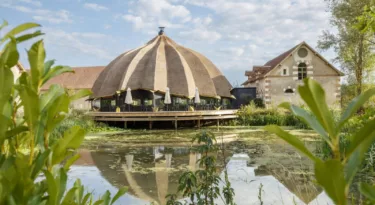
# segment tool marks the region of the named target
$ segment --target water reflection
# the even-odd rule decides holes
[[[90,187],[94,187],[94,194],[101,195],[107,189],[114,193],[118,187],[126,186],[130,189],[126,196],[122,197],[118,204],[148,204],[152,202],[156,204],[166,204],[165,196],[170,193],[175,193],[177,189],[179,176],[185,171],[189,169],[193,171],[199,169],[198,161],[201,157],[199,153],[191,152],[189,147],[181,147],[147,146],[145,147],[133,147],[114,150],[105,150],[95,151],[81,150],[80,153],[82,157],[72,168],[69,174],[71,180],[77,177],[81,177],[84,184]],[[259,186],[263,186],[262,192],[264,204],[332,204],[324,192],[313,184],[310,175],[306,173],[313,167],[302,165],[306,172],[298,172],[295,169],[304,163],[296,161],[289,163],[294,163],[293,166],[288,165],[288,168],[271,163],[262,164],[257,162],[259,154],[250,149],[242,149],[238,150],[239,144],[233,144],[228,147],[228,152],[224,154],[231,158],[227,164],[229,177],[236,194],[235,199],[237,204],[259,204]],[[263,150],[260,155],[266,155]],[[249,165],[255,162],[259,165]],[[266,157],[261,160],[268,160]],[[276,157],[278,153],[274,153]],[[219,200],[217,203],[221,204]]]

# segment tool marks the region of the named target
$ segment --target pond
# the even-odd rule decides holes
[[[200,169],[196,161],[200,158],[199,154],[191,151],[191,145],[188,141],[198,131],[194,130],[184,130],[182,131],[137,131],[111,136],[88,137],[80,151],[81,157],[71,168],[69,173],[70,185],[77,178],[97,196],[101,195],[107,190],[114,194],[120,186],[128,186],[129,192],[119,200],[117,204],[166,204],[166,194],[176,193],[179,177],[184,171]],[[226,165],[231,183],[236,193],[235,198],[236,203],[240,205],[251,204],[258,204],[262,201],[264,205],[273,204],[333,204],[325,193],[314,183],[313,172],[313,164],[306,158],[297,153],[293,148],[277,138],[258,130],[240,130],[223,130],[219,132],[215,131],[218,141],[223,141],[225,148],[224,157],[221,153],[218,157],[218,171],[223,175],[224,164]],[[293,131],[302,137],[307,147],[313,151],[319,150],[319,142],[315,135],[307,131]],[[164,136],[174,136],[167,139]],[[217,204],[223,204],[218,199]],[[157,139],[161,139],[158,143]]]

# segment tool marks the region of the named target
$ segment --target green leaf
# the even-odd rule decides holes
[[[334,121],[331,113],[329,110],[326,102],[325,93],[324,89],[315,81],[310,79],[311,78],[308,78],[304,80],[304,85],[298,87],[298,90],[301,97],[308,106],[319,122],[330,136],[332,137],[336,137],[336,131],[334,125]]]
[[[44,75],[43,76],[42,85],[43,85],[47,82],[52,78],[56,76],[60,75],[64,73],[70,72],[74,72],[75,71],[70,68],[71,67],[65,66],[56,66],[52,68]]]
[[[42,76],[44,69],[45,52],[44,48],[44,44],[42,40],[40,40],[32,45],[32,46],[28,52],[28,56],[30,67],[31,81],[32,85],[35,90],[38,90],[41,85],[42,80]]]
[[[83,197],[83,194],[84,190],[82,185],[81,184],[81,180],[79,179],[77,179],[74,184],[74,187],[78,188],[77,189],[75,193],[75,197],[77,201],[78,199],[78,202],[81,202]]]
[[[63,168],[60,168],[59,173],[59,189],[57,201],[60,203],[61,200],[64,194],[66,189],[67,179],[67,174]]]
[[[0,44],[7,40],[11,37],[15,37],[18,34],[25,31],[33,28],[40,27],[40,25],[35,23],[25,23],[20,25],[19,25],[14,28],[6,34],[5,34],[3,38],[1,39]]]
[[[366,183],[360,183],[359,186],[359,190],[361,193],[363,195],[369,200],[373,202],[375,202],[375,187]]]
[[[275,125],[269,125],[264,128],[264,130],[275,134],[304,154],[311,159],[311,160],[316,161],[317,159],[305,146],[303,142],[299,140],[296,136],[292,135],[287,132],[283,130],[279,127]]]
[[[72,187],[66,194],[63,199],[61,204],[64,205],[70,205],[75,203],[73,203],[74,201],[74,196],[75,192],[77,189],[76,187]]]
[[[45,34],[40,31],[36,31],[36,32],[28,34],[23,35],[16,38],[17,43],[21,43],[29,40],[39,36],[43,35]]]
[[[110,205],[110,192],[107,190],[103,195],[101,198],[103,201],[103,205]]]
[[[91,193],[87,193],[84,197],[81,203],[82,204],[84,205],[87,204],[89,200],[92,200],[92,194]]]
[[[48,204],[57,204],[58,188],[55,180],[51,173],[47,170],[43,170],[45,176],[47,181],[48,189],[47,187],[48,197]]]
[[[31,132],[35,132],[37,128],[38,124],[39,114],[40,114],[39,109],[39,97],[37,93],[28,86],[26,85],[22,85],[17,87],[20,96],[24,111],[24,117],[29,128]],[[35,142],[39,142],[39,138],[41,138],[44,136],[39,136],[34,133],[31,133],[35,135]],[[22,74],[20,78],[25,78],[27,74]]]
[[[315,165],[315,176],[318,183],[323,187],[325,191],[335,204],[345,205],[347,204],[345,190],[346,192],[346,186],[343,169],[343,166],[339,160],[329,160],[325,162],[320,160],[316,160]]]
[[[96,205],[100,205],[104,203],[104,200],[98,200],[93,204]]]
[[[31,176],[32,179],[36,179],[36,178],[42,169],[46,162],[50,154],[51,150],[48,149],[43,152],[38,154],[38,155],[33,162],[33,166],[30,168],[32,169]]]
[[[17,65],[19,58],[19,54],[17,48],[17,44],[14,38],[12,38],[10,42],[7,44],[6,45],[4,50],[3,53],[0,53],[0,67],[11,68]]]
[[[29,130],[29,128],[25,126],[20,125],[22,126],[17,126],[17,127],[7,131],[5,135],[6,135],[6,138],[10,138],[19,134],[23,132],[25,132]]]
[[[113,204],[122,196],[128,191],[128,188],[126,187],[122,187],[122,189],[121,187],[113,198],[110,204],[112,205]]]
[[[67,160],[64,166],[64,167],[65,170],[69,170],[70,166],[77,160],[81,157],[80,156],[79,154],[75,154],[75,155]]]
[[[57,98],[65,94],[65,90],[59,85],[53,84],[55,85],[51,85],[50,89],[46,92],[41,95],[40,104],[40,110],[43,112],[47,112],[51,106],[53,106]]]
[[[346,151],[346,159],[349,159],[348,160],[345,167],[346,175],[347,182],[350,183],[358,170],[360,167],[365,157],[365,155],[374,141],[375,141],[375,119],[373,120],[372,120],[366,124],[356,133],[351,137],[351,141],[349,146],[347,150]]]
[[[50,70],[53,65],[54,65],[55,61],[56,60],[50,60],[46,61],[44,65],[43,76],[45,76]]]
[[[8,68],[1,67],[1,62],[0,65],[0,119],[2,123],[0,123],[0,136],[3,137],[5,136],[5,133],[8,129],[8,124],[9,124],[11,107],[9,102],[11,95],[12,89],[14,82],[13,75],[12,71]],[[4,55],[0,54],[0,61],[2,60],[3,56]],[[7,123],[4,122],[9,122]]]
[[[360,107],[362,107],[364,103],[370,99],[371,97],[375,95],[375,88],[373,88],[366,91],[360,95],[354,98],[348,105],[346,109],[343,113],[339,122],[339,127],[342,127],[347,120],[357,112]]]
[[[69,98],[73,101],[80,99],[87,96],[91,95],[93,93],[90,90],[86,89],[82,89],[77,91]]]
[[[55,146],[53,150],[52,165],[54,165],[61,162],[66,156],[68,148],[69,149],[78,149],[81,144],[83,140],[85,135],[85,131],[78,126],[74,126],[65,132],[63,138],[58,141]]]
[[[289,103],[283,103],[279,105],[279,106],[289,110],[295,114],[293,115],[295,115],[304,121],[313,129],[318,133],[319,133],[322,138],[329,144],[331,144],[331,141],[328,136],[327,133],[322,126],[316,119],[316,118],[307,112],[306,110],[296,106]]]
[[[3,22],[0,26],[0,32],[4,27],[8,26],[8,22],[5,20],[3,20]]]

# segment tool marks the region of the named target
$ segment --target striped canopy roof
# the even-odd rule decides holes
[[[113,96],[118,91],[124,91],[128,88],[134,90],[141,89],[155,91],[165,92],[168,86],[171,95],[181,96],[190,98],[194,97],[196,86],[201,96],[212,97],[230,97],[231,85],[225,77],[213,63],[201,54],[197,52],[179,45],[164,34],[160,34],[143,46],[126,52],[122,54],[112,61],[101,73],[95,82],[92,90],[95,97]]]

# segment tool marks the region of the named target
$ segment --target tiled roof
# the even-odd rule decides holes
[[[51,79],[44,85],[43,84],[42,90],[46,90],[53,84],[57,84],[61,85],[66,88],[71,89],[92,89],[94,83],[97,78],[102,71],[104,70],[105,66],[92,66],[88,67],[73,67],[74,73],[65,73],[55,77]]]
[[[253,70],[251,71],[246,71],[244,76],[248,76],[248,80],[243,83],[242,85],[247,85],[245,84],[251,83],[262,78],[268,73],[282,63],[282,61],[292,54],[294,50],[301,46],[302,45],[304,45],[314,52],[318,56],[323,60],[333,69],[337,72],[339,76],[343,76],[344,74],[336,68],[318,53],[310,46],[306,43],[305,42],[301,42],[301,43],[288,50],[264,64],[263,66],[253,66]]]

